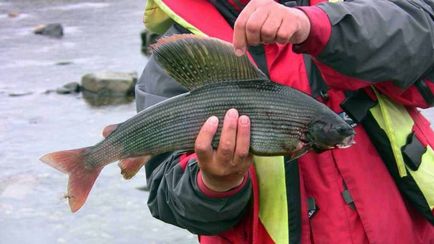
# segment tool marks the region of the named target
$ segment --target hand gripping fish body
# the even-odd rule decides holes
[[[98,144],[84,148],[50,153],[42,157],[42,161],[65,173],[69,174],[68,193],[69,204],[73,212],[77,211],[84,203],[97,177],[104,166],[120,159],[120,166],[125,177],[130,179],[144,164],[127,162],[126,158],[157,155],[161,153],[179,150],[193,151],[196,137],[203,123],[211,116],[218,116],[220,124],[213,142],[214,149],[218,146],[224,114],[229,108],[236,108],[240,114],[249,116],[251,121],[251,130],[250,153],[263,156],[284,155],[296,158],[313,149],[317,151],[350,146],[353,142],[354,130],[328,107],[305,94],[289,87],[280,85],[267,79],[264,74],[253,65],[246,56],[238,57],[234,54],[233,48],[230,44],[213,38],[197,37],[190,35],[174,35],[160,40],[154,47],[154,57],[167,73],[190,91],[159,103],[146,109],[119,125],[111,134]]]

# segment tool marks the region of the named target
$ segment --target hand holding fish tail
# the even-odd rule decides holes
[[[245,51],[248,45],[257,45],[261,43],[278,43],[285,44],[289,43],[298,44],[306,40],[310,32],[310,22],[308,17],[302,10],[295,8],[290,8],[282,5],[273,0],[251,0],[246,6],[240,14],[237,19],[234,26],[233,43],[235,49],[235,53],[239,56],[245,53]]]
[[[218,148],[214,150],[211,144],[218,127],[218,118],[213,116],[209,118],[202,127],[197,137],[195,144],[195,149],[198,159],[198,164],[201,170],[202,178],[205,185],[210,189],[214,191],[221,192],[227,191],[241,184],[253,160],[249,152],[250,142],[250,120],[246,115],[239,116],[237,110],[231,109],[226,113]]]

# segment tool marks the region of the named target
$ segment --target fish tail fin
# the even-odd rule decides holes
[[[73,213],[80,209],[85,202],[90,191],[96,179],[100,173],[103,167],[86,168],[85,164],[86,158],[86,152],[88,148],[81,148],[78,149],[54,152],[45,155],[40,158],[41,161],[51,166],[60,171],[69,175],[68,188],[68,194],[64,197],[68,198],[70,208]]]
[[[123,175],[124,179],[130,179],[137,174],[138,171],[149,161],[150,157],[151,156],[141,156],[143,157],[139,157],[127,158],[119,161],[118,166],[119,166],[121,170],[121,174]]]

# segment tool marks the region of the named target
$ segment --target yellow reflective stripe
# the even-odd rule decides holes
[[[370,110],[376,120],[387,135],[392,149],[399,173],[401,177],[405,177],[407,174],[406,167],[401,151],[401,146],[406,144],[407,137],[412,131],[413,126],[414,122],[404,106],[394,103],[373,89],[375,92],[378,99],[378,104]]]
[[[162,34],[168,29],[173,22],[166,13],[159,8],[158,5],[155,4],[153,0],[150,0],[146,1],[146,6],[145,8],[143,21],[145,25],[146,29],[150,30],[150,31],[155,33]]]
[[[416,171],[412,171],[409,167],[408,169],[411,175],[421,191],[427,202],[431,210],[434,209],[434,153],[433,149],[429,146],[427,146],[427,150],[422,157],[421,163],[419,167]]]
[[[183,27],[189,30],[191,33],[202,36],[207,36],[205,34],[182,18],[178,15],[169,7],[161,0],[148,0],[146,5],[145,12],[144,22],[146,27],[150,30],[154,32],[162,34],[167,30],[174,21]]]
[[[276,157],[263,157],[255,156],[254,158],[255,166],[257,174],[259,190],[259,204],[260,208],[259,213],[259,217],[266,230],[275,243],[289,243],[288,216],[285,174],[284,157],[280,156]]]

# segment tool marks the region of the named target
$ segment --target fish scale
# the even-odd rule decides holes
[[[112,145],[120,145],[118,153],[127,156],[148,154],[155,155],[160,153],[182,149],[193,150],[195,139],[201,126],[208,117],[215,115],[222,121],[225,112],[232,107],[238,109],[240,114],[249,115],[251,122],[251,151],[259,155],[278,155],[284,153],[285,148],[294,148],[298,145],[291,145],[303,136],[306,131],[308,122],[317,114],[321,112],[322,106],[318,106],[317,110],[310,109],[315,103],[310,104],[306,103],[304,94],[268,81],[258,80],[247,82],[226,82],[205,86],[193,92],[179,96],[160,105],[144,111],[133,120],[127,121],[104,141],[93,148],[99,162],[106,162],[114,156]],[[212,144],[217,146],[221,132],[219,128]],[[294,109],[294,104],[301,104],[307,109]],[[122,127],[129,128],[122,131]]]

